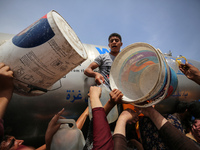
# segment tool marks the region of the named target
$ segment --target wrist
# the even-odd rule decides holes
[[[200,84],[200,72],[198,72],[193,76],[192,80],[199,84]]]
[[[52,138],[46,138],[45,136],[45,142],[47,150],[50,150],[50,146],[51,144]]]
[[[0,96],[0,100],[3,101],[11,102],[10,101],[12,96]]]
[[[128,121],[128,119],[126,119],[123,117],[119,117],[117,121],[117,125],[120,125],[122,128],[122,126],[126,126],[126,125]]]
[[[94,76],[96,79],[96,75],[97,76],[101,73],[95,72],[94,71]]]
[[[116,105],[116,103],[110,99],[108,101],[109,105],[114,106]]]
[[[118,119],[120,121],[118,122],[123,122],[125,125],[128,121],[130,119],[126,116],[128,115],[120,115]]]
[[[90,100],[93,100],[91,101],[98,99],[99,99],[99,95],[93,94],[90,95]]]
[[[149,117],[150,118],[154,117],[156,112],[156,110],[152,107],[148,107],[150,108],[146,108],[145,112],[146,110],[145,116]]]
[[[149,110],[148,111],[148,115],[145,115],[150,118],[153,123],[154,123],[158,130],[160,130],[160,129],[167,121],[158,111],[153,108],[148,108]]]
[[[89,115],[89,111],[85,112],[84,111],[84,115],[87,117]]]

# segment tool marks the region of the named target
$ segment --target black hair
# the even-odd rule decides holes
[[[1,142],[3,141],[7,141],[10,137],[13,137],[10,135],[4,135],[2,138],[1,140],[0,138]]]
[[[175,113],[184,113],[188,107],[189,103],[187,102],[182,101],[178,101],[176,106],[176,110]]]
[[[177,101],[175,105],[175,111],[172,113],[184,113],[184,116],[181,117],[181,123],[184,129],[185,129],[185,133],[188,133],[191,129],[192,125],[196,119],[200,119],[200,101],[198,100],[196,101],[189,102],[181,101]]]
[[[1,145],[2,146],[1,144],[4,140],[5,142],[11,137],[13,136],[8,135],[4,135],[0,140],[0,149],[2,149]],[[11,142],[12,142],[12,141],[11,140]]]
[[[111,37],[115,36],[119,38],[122,43],[122,39],[120,34],[116,33],[112,33],[112,35],[111,33],[108,39],[108,41],[109,41]]]
[[[194,101],[190,103],[188,107],[188,110],[191,114],[193,116],[196,118],[200,118],[200,101]]]
[[[176,109],[174,113],[184,113],[187,109],[189,113],[196,118],[200,118],[200,101],[194,101],[190,102],[178,101],[175,107]]]

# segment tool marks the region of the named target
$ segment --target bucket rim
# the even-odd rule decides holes
[[[114,66],[116,62],[116,60],[117,60],[122,56],[120,55],[125,55],[123,54],[127,52],[126,51],[136,47],[147,47],[154,51],[157,57],[159,62],[162,62],[162,58],[160,56],[160,52],[155,48],[149,44],[147,43],[141,42],[137,42],[132,44],[131,44],[124,48],[116,57],[114,61],[112,66]],[[143,96],[134,100],[131,99],[124,95],[122,100],[125,102],[131,103],[136,101],[141,102],[142,102],[149,98],[150,97],[150,93],[155,90],[157,84],[161,77],[160,78],[161,74],[161,67],[162,67],[160,63],[159,64],[159,72],[156,82],[152,88],[151,88],[150,92]],[[115,89],[113,88],[119,89],[116,85],[113,77],[113,73],[114,67],[111,67],[110,76],[109,80],[110,80],[111,89]]]
[[[160,53],[161,52],[156,49],[156,53],[158,54],[159,62],[160,62],[159,65],[161,66],[159,72],[158,79],[159,80],[157,80],[155,85],[152,89],[148,94],[149,95],[153,95],[156,91],[156,93],[161,89],[159,88],[160,89],[156,88],[159,86],[160,81],[162,81],[161,74],[162,76],[162,69],[161,68],[165,66],[164,65],[163,60],[164,62],[162,55],[164,54]],[[139,102],[143,102],[147,100],[142,100]],[[166,67],[167,67],[168,67],[166,62],[165,61]],[[168,68],[167,68],[167,72],[168,72]]]
[[[161,54],[161,56],[163,60],[164,61],[165,61],[167,69],[167,72],[168,78],[166,86],[163,88],[166,88],[164,94],[160,97],[156,99],[149,103],[147,102],[147,104],[141,105],[133,103],[135,102],[131,103],[131,104],[137,107],[145,108],[156,104],[163,100],[167,95],[169,87],[170,87],[170,82],[171,78],[170,73],[170,69],[167,63],[166,59],[165,59],[163,54]],[[147,101],[149,100],[145,100]]]
[[[51,14],[53,22],[55,23],[53,24],[56,24],[58,30],[65,40],[67,40],[67,41],[72,48],[73,49],[74,49],[76,53],[77,53],[83,58],[86,60],[88,57],[87,51],[86,50],[81,41],[74,31],[72,27],[70,25],[62,16],[63,15],[59,15],[61,14],[56,11],[56,10],[52,10],[46,15]],[[73,47],[69,41],[61,30],[60,26],[55,19],[54,15],[52,14],[54,13],[58,15],[58,16],[62,18],[62,19],[71,29],[74,33],[79,42],[79,43],[81,46],[82,51],[84,54],[85,55],[80,55],[79,51],[78,53],[77,50],[77,49]],[[78,50],[80,50],[79,48]]]

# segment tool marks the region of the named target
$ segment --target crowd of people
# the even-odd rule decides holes
[[[117,89],[113,89],[110,93],[110,98],[104,106],[102,104],[100,100],[101,94],[101,88],[98,86],[91,86],[89,92],[90,102],[92,110],[92,118],[90,126],[91,126],[89,133],[91,139],[86,139],[86,145],[81,149],[108,150],[119,150],[136,149],[140,150],[147,149],[157,149],[180,150],[187,149],[193,150],[200,149],[200,102],[198,101],[183,104],[184,108],[180,114],[189,113],[188,125],[183,121],[186,119],[181,119],[181,114],[178,120],[172,113],[164,116],[152,107],[144,108],[126,109],[121,112],[117,120],[113,134],[106,117],[109,112],[115,105],[124,103],[122,102],[123,93]],[[0,63],[0,138],[1,142],[0,146],[0,150],[30,150],[34,149],[41,150],[50,150],[52,141],[54,135],[59,129],[62,123],[58,123],[58,119],[63,119],[62,114],[64,112],[64,108],[54,116],[53,116],[48,125],[45,136],[45,144],[38,148],[23,145],[23,140],[17,140],[14,136],[8,135],[4,135],[4,124],[3,118],[7,107],[12,97],[14,87],[13,84],[13,73],[8,66],[3,63]],[[117,55],[119,54],[122,43],[122,39],[120,35],[116,33],[114,33],[109,36],[108,40],[111,51],[108,53],[98,56],[85,70],[85,75],[96,78],[94,79],[98,85],[105,83],[107,87],[111,89],[109,82],[109,74],[112,63]],[[181,64],[179,68],[185,75],[188,79],[192,80],[198,84],[200,84],[200,70],[187,62],[185,64]],[[133,126],[139,125],[139,135],[137,134],[131,138],[127,138],[127,124],[131,124]],[[89,113],[88,106],[76,122],[77,128],[81,130]],[[99,66],[100,72],[96,72],[93,70]],[[139,116],[142,112],[143,116]]]

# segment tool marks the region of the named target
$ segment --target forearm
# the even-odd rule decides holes
[[[92,109],[93,119],[93,149],[104,149],[109,150],[113,149],[113,143],[112,136],[108,122],[106,118],[106,116],[105,112],[103,108],[99,107],[100,108],[96,108]]]
[[[88,106],[85,110],[77,120],[76,122],[77,128],[81,130],[89,114]]]
[[[47,138],[45,137],[46,150],[50,150],[51,145],[52,137],[51,138]]]
[[[8,105],[10,101],[11,100],[7,98],[9,97],[0,97],[0,118],[2,119],[4,115]]]
[[[193,141],[188,138],[181,132],[170,123],[168,122],[166,123],[160,128],[159,133],[160,134],[162,139],[169,148],[173,150],[191,149],[194,150],[199,149]]]
[[[114,136],[116,134],[120,134],[124,136],[126,136],[126,122],[127,122],[124,118],[120,117],[119,117],[116,124],[114,131]]]
[[[107,116],[108,114],[112,109],[115,105],[116,104],[109,99],[105,105],[104,104],[104,109]]]
[[[196,73],[192,80],[198,84],[200,85],[200,71],[197,73]]]
[[[86,70],[85,68],[84,74],[89,77],[95,77],[98,72],[93,71],[91,68],[87,68]]]
[[[158,112],[153,108],[149,108],[149,113],[148,117],[150,118],[157,128],[159,130],[167,121],[167,119],[166,119]]]
[[[99,98],[100,97],[90,97],[90,101],[91,107],[92,109],[98,107],[103,107],[101,102]]]

